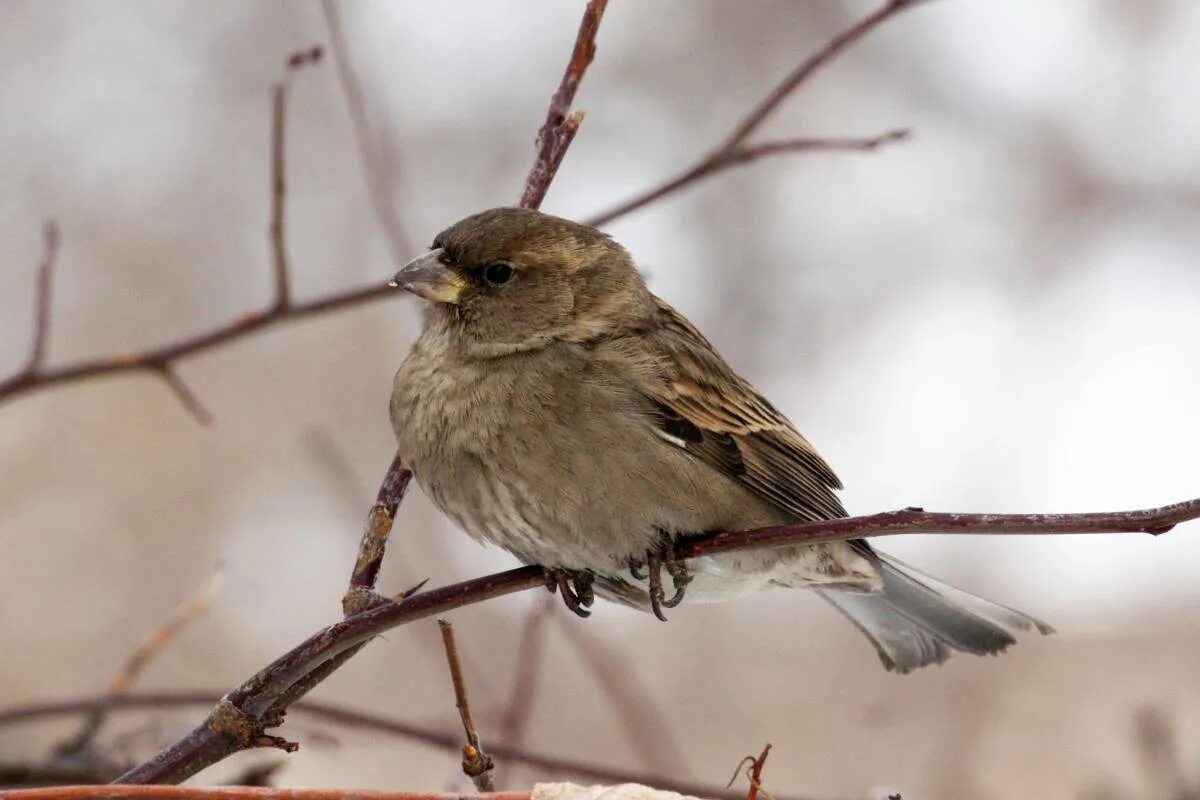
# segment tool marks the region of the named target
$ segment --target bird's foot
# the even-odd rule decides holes
[[[649,579],[649,596],[652,612],[660,621],[667,621],[662,608],[675,608],[683,601],[688,584],[693,580],[684,562],[676,558],[673,542],[665,538],[659,549],[648,551],[644,561],[635,559],[630,562],[629,571],[636,580]],[[662,579],[662,572],[664,568],[672,579],[674,592],[670,599],[666,597]]]
[[[594,602],[595,597],[593,589],[594,576],[590,572],[545,568],[545,584],[548,591],[553,594],[557,591],[561,595],[564,605],[580,618],[588,618],[591,613],[588,609]]]

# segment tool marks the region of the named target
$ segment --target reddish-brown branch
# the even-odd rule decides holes
[[[271,246],[274,290],[274,302],[270,308],[273,312],[286,310],[291,304],[289,269],[286,248],[284,203],[286,190],[285,161],[286,104],[289,82],[286,77],[272,87],[272,113],[270,159],[270,178],[271,194],[268,233]]]
[[[767,743],[761,753],[757,758],[752,758],[752,763],[748,774],[749,788],[747,796],[747,800],[757,800],[760,790],[764,795],[768,794],[762,788],[761,779],[764,766],[772,746],[770,743]],[[767,795],[769,799],[771,795]]]
[[[205,787],[158,785],[131,786],[127,785],[109,785],[105,786],[70,786],[0,791],[0,800],[529,800],[530,792],[509,792],[470,794],[458,793],[386,792],[366,790],[224,786]]]
[[[725,151],[732,150],[744,143],[780,105],[815,73],[851,45],[898,13],[918,5],[924,0],[888,0],[882,6],[832,38],[822,47],[802,62],[790,73],[736,126],[719,150]]]
[[[348,614],[361,610],[382,600],[374,592],[386,550],[386,546],[398,507],[406,493],[412,474],[401,455],[397,454],[390,465],[378,491],[376,500],[369,512],[347,592],[343,599],[343,611]]]
[[[498,740],[490,749],[494,755],[509,763],[521,764],[538,771],[541,777],[565,777],[608,784],[638,783],[699,797],[744,800],[744,793],[724,791],[720,788],[683,780],[677,775],[640,772],[534,752],[506,740]],[[302,700],[292,705],[291,710],[335,724],[397,736],[451,752],[458,751],[461,745],[460,734],[429,728],[407,721],[318,701]],[[221,698],[220,691],[177,691],[152,693],[131,693],[120,698],[113,705],[114,710],[172,709],[198,705],[211,706]],[[97,698],[67,698],[46,703],[0,710],[0,726],[37,721],[64,715],[85,712],[97,702]]]
[[[789,139],[748,146],[746,142],[781,104],[825,65],[850,46],[895,15],[919,4],[925,0],[888,0],[883,5],[838,34],[797,66],[735,126],[722,145],[676,176],[586,220],[587,224],[601,226],[724,169],[763,157],[788,153],[819,151],[864,151],[876,149],[885,142],[897,141],[908,136],[908,130],[894,130],[870,139]]]
[[[767,141],[759,144],[738,146],[732,149],[714,152],[676,176],[635,196],[601,213],[585,219],[585,223],[598,228],[719,172],[771,156],[807,152],[822,152],[837,153],[873,151],[887,144],[902,141],[911,135],[911,130],[902,128],[889,130],[876,136],[860,138],[846,137],[802,138]]]
[[[466,742],[462,749],[462,770],[472,781],[479,792],[494,792],[492,773],[494,766],[493,759],[483,750],[470,708],[469,696],[459,657],[452,623],[444,619],[438,620],[457,707],[464,730]]]
[[[329,46],[340,86],[347,105],[355,140],[362,172],[376,219],[385,233],[393,258],[399,263],[406,261],[413,252],[394,198],[394,191],[398,176],[397,142],[385,119],[377,119],[374,125],[358,76],[354,68],[350,51],[343,28],[337,2],[333,0],[322,0],[321,7],[329,33]]]
[[[580,84],[595,55],[595,40],[608,0],[588,0],[571,55],[559,85],[552,96],[545,121],[538,133],[536,141],[537,156],[527,178],[518,205],[527,208],[539,208],[584,117],[583,111],[571,112],[571,106]]]
[[[383,298],[396,296],[396,292],[382,282],[325,296],[306,303],[294,304],[284,311],[266,310],[246,313],[239,318],[217,328],[184,338],[171,344],[134,353],[105,356],[35,373],[22,372],[0,382],[0,403],[27,392],[75,382],[96,376],[138,372],[147,372],[161,375],[161,363],[175,363],[210,349],[259,331],[282,321],[299,319]]]
[[[33,376],[39,374],[43,364],[48,341],[51,313],[52,279],[61,239],[56,220],[50,219],[43,224],[43,252],[37,268],[36,290],[34,308],[34,333],[26,365],[20,374]]]
[[[330,665],[344,663],[343,653],[358,648],[380,633],[407,623],[508,594],[544,586],[544,576],[540,567],[528,566],[432,590],[356,613],[317,633],[256,673],[231,693],[192,733],[148,762],[125,774],[118,783],[176,783],[237,751],[258,745],[265,729],[279,724],[288,702],[293,702],[333,671]],[[1147,532],[1162,533],[1180,522],[1200,518],[1200,498],[1160,508],[1126,512],[1017,515],[938,513],[912,509],[851,518],[712,535],[681,544],[676,550],[682,559],[750,549],[843,540],[906,533],[1013,534]],[[235,714],[240,727],[230,726]]]

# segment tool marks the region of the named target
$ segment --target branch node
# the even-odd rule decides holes
[[[264,726],[225,697],[220,700],[209,715],[208,728],[217,736],[231,740],[244,749],[256,746],[257,741],[265,735]]]

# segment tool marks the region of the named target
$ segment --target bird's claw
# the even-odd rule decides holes
[[[673,542],[666,539],[659,550],[649,550],[644,561],[630,561],[630,573],[636,579],[648,578],[651,609],[655,617],[662,621],[667,621],[662,608],[674,608],[683,601],[688,584],[693,580],[684,563],[676,558]],[[666,597],[662,579],[662,571],[664,567],[672,579],[674,592],[670,599]],[[643,565],[646,571],[642,573]]]
[[[561,596],[565,606],[580,618],[588,618],[591,613],[588,609],[594,602],[595,597],[593,588],[594,576],[589,572],[546,568],[545,573],[546,588],[552,594],[557,591]]]

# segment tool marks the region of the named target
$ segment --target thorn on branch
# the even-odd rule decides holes
[[[258,737],[252,745],[256,748],[272,748],[279,749],[290,754],[296,752],[300,749],[299,743],[290,741],[283,737],[265,734]]]

